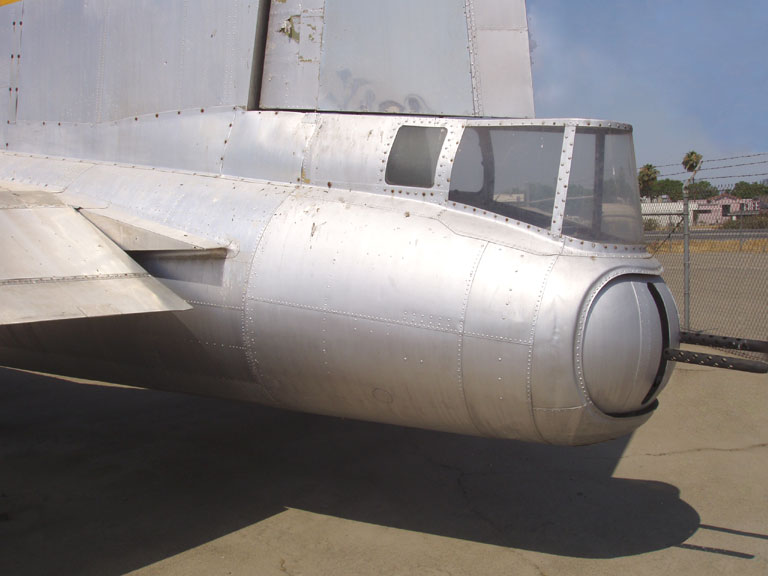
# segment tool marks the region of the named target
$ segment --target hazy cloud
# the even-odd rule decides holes
[[[596,0],[528,0],[529,25],[535,48],[533,54],[534,91],[537,117],[589,117],[628,122],[634,125],[638,164],[649,162],[660,164],[677,161],[692,147],[708,157],[768,151],[768,3],[739,0],[727,3],[704,0],[679,0],[673,3],[659,0],[605,2]]]

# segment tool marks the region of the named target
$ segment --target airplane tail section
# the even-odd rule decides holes
[[[354,112],[467,116],[533,117],[534,111],[527,20],[524,0],[389,0],[385,2],[361,2],[357,0],[285,0],[271,4],[260,98],[260,108]]]
[[[532,117],[534,112],[525,0],[398,0],[376,1],[344,0],[221,0],[146,2],[99,0],[26,0],[0,6],[0,43],[11,56],[0,69],[0,86],[8,88],[9,100],[0,110],[2,124],[29,125],[40,131],[46,122],[65,127],[80,124],[102,124],[172,112],[224,108],[460,116]]]

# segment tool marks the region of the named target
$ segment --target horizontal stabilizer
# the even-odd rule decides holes
[[[187,251],[203,253],[213,257],[226,257],[228,245],[205,238],[196,236],[177,229],[153,222],[113,208],[105,209],[81,209],[80,213],[121,248],[126,251]]]
[[[144,270],[106,236],[75,210],[57,199],[57,195],[43,192],[12,192],[0,190],[0,325],[67,319],[190,309],[189,305]]]

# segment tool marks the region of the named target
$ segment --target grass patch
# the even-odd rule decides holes
[[[768,238],[751,239],[722,239],[690,240],[690,253],[768,253]],[[648,251],[653,254],[656,253],[682,254],[684,251],[684,245],[682,239],[668,239],[670,240],[652,242],[647,244]]]

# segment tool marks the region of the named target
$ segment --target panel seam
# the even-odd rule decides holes
[[[465,291],[464,299],[462,304],[461,319],[459,324],[460,332],[458,335],[457,368],[459,384],[467,413],[472,424],[481,436],[483,434],[482,429],[474,419],[473,412],[470,408],[464,383],[463,364],[463,352],[464,331],[466,323],[466,318],[471,291],[481,260],[490,242],[484,242],[475,259]]]

